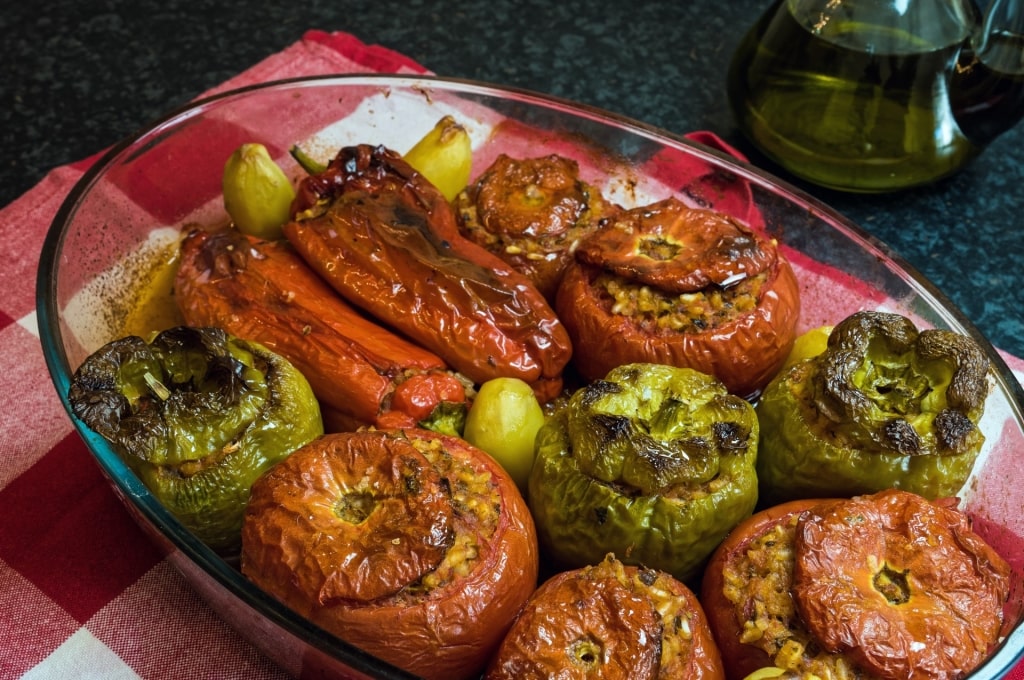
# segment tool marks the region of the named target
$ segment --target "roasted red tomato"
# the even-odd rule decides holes
[[[708,562],[700,598],[731,678],[740,679],[760,668],[777,668],[800,677],[912,678],[916,680],[964,677],[984,659],[998,639],[1009,588],[1009,565],[970,528],[967,516],[953,508],[954,501],[931,502],[911,492],[889,489],[872,495],[843,499],[800,499],[769,507],[737,526]]]
[[[302,448],[263,477],[253,487],[243,527],[241,569],[256,585],[317,625],[377,657],[425,678],[477,678],[498,646],[523,604],[536,587],[539,565],[535,530],[529,512],[512,479],[486,454],[460,439],[422,430],[379,430],[327,435]]]
[[[537,158],[515,159],[502,153],[480,176],[475,182],[457,196],[454,203],[459,217],[461,233],[495,254],[517,270],[530,278],[545,297],[553,302],[565,266],[572,259],[572,251],[580,240],[596,228],[601,218],[619,212],[619,208],[605,199],[598,188],[580,179],[578,162],[555,154]]]
[[[559,573],[548,580],[534,593],[504,640],[485,675],[485,680],[539,680],[549,678],[594,678],[642,680],[659,678],[702,679],[724,679],[723,665],[698,599],[685,585],[663,571],[624,565],[609,554],[600,564]]]
[[[586,380],[596,380],[617,365],[639,362],[658,363],[692,368],[719,378],[732,393],[745,397],[755,396],[782,366],[794,342],[799,311],[799,287],[791,266],[779,253],[774,242],[720,212],[691,208],[675,198],[627,211],[611,219],[578,246],[574,261],[566,268],[555,306],[574,344],[574,365]]]
[[[794,544],[793,594],[797,608],[810,631],[826,650],[848,656],[868,671],[883,678],[956,678],[965,676],[983,661],[999,638],[1003,607],[1009,592],[1009,565],[971,529],[968,517],[949,503],[932,502],[914,493],[892,489],[865,496],[818,505],[804,514],[798,524]]]

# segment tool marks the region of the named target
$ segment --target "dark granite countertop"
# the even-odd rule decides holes
[[[767,6],[767,0],[644,2],[513,0],[458,2],[419,0],[360,2],[349,0],[249,3],[229,0],[52,0],[42,4],[15,3],[0,14],[4,39],[0,44],[0,133],[5,157],[0,166],[0,205],[6,205],[35,184],[52,167],[89,156],[195,96],[298,40],[306,29],[340,30],[402,52],[439,74],[521,87],[588,103],[679,133],[708,128],[735,144],[760,165],[768,165],[739,135],[729,114],[724,90],[728,59],[746,29]],[[1024,283],[1019,274],[1024,258],[1024,124],[1001,137],[963,173],[933,186],[889,196],[848,195],[804,186],[882,240],[942,289],[997,346],[1024,357]]]

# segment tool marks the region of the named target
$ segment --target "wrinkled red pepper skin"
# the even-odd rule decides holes
[[[391,400],[391,409],[411,416],[415,422],[427,420],[440,402],[462,402],[466,400],[465,388],[458,379],[448,373],[422,373],[409,378],[397,386]]]
[[[176,301],[188,325],[220,327],[238,337],[256,341],[290,360],[307,378],[321,404],[329,430],[350,429],[375,422],[395,408],[392,397],[408,380],[422,375],[414,413],[405,414],[403,421],[417,422],[422,412],[444,401],[465,401],[465,393],[456,394],[449,386],[458,384],[441,358],[370,321],[363,314],[345,302],[311,270],[286,241],[258,241],[232,229],[213,232],[195,230],[186,236],[181,247],[181,262],[175,283]],[[427,395],[429,385],[445,385],[444,394]]]
[[[454,211],[442,194],[395,153],[382,147],[361,145],[343,148],[323,173],[309,176],[300,183],[293,209],[296,219],[284,226],[285,236],[308,263],[347,300],[442,357],[451,366],[478,384],[496,377],[516,377],[532,385],[545,401],[561,390],[561,374],[572,354],[570,339],[557,316],[531,281],[494,255],[460,235]]]

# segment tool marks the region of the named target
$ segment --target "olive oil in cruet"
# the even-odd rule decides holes
[[[969,3],[950,0],[778,0],[743,39],[730,64],[728,87],[730,102],[739,127],[767,156],[798,177],[832,188],[863,192],[889,191],[931,182],[956,172],[980,152],[991,139],[1017,121],[1024,107],[1019,93],[1004,96],[1001,104],[985,105],[995,85],[1013,90],[1013,77],[1003,69],[986,75],[975,53],[965,49],[981,19]],[[977,86],[973,93],[966,77],[969,72]],[[1018,0],[996,0],[996,4],[1016,4]],[[973,59],[973,70],[964,66]]]

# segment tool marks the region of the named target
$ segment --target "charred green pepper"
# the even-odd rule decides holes
[[[69,398],[73,413],[91,429],[105,438],[164,506],[203,541],[225,556],[236,555],[240,545],[240,528],[251,485],[263,472],[324,432],[319,406],[305,377],[286,360],[258,344],[241,340],[219,329],[178,327],[161,332],[149,343],[136,335],[114,340],[87,357],[70,381]]]
[[[542,545],[562,569],[598,563],[611,551],[625,563],[661,569],[684,581],[695,577],[709,555],[733,526],[751,513],[757,501],[756,463],[759,425],[751,403],[728,393],[721,381],[691,369],[652,364],[630,364],[619,367],[574,393],[565,406],[552,415],[536,435],[537,456],[529,480],[528,499]]]
[[[868,311],[851,315],[832,329],[824,352],[792,365],[772,381],[756,407],[762,431],[758,469],[762,498],[777,502],[793,498],[866,494],[888,488],[901,488],[932,499],[957,494],[968,477],[985,439],[978,426],[988,391],[989,363],[982,349],[969,337],[952,331],[933,329],[919,331],[912,321],[899,314]]]

